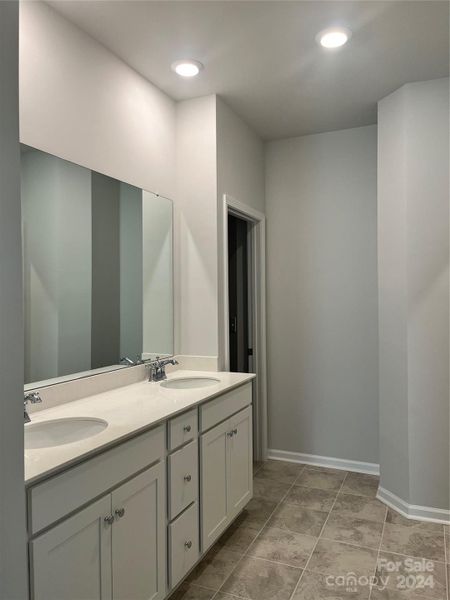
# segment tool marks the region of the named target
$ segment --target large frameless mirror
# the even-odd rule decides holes
[[[21,155],[21,182],[23,237],[25,334],[25,385],[28,389],[122,367],[135,361],[173,355],[173,261],[172,204],[170,200],[33,148],[23,145]]]

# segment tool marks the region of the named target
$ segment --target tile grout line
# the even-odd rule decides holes
[[[374,547],[368,546],[361,544],[356,543],[347,541],[343,541],[338,539],[322,536],[321,540],[322,539],[332,542],[333,542],[349,546],[353,548],[359,548],[365,550],[369,550],[373,552],[378,552],[378,546]],[[374,521],[372,522],[373,521],[370,522],[376,525],[380,523],[378,523]]]
[[[385,527],[387,519],[389,509],[386,505],[385,512],[385,516],[383,521],[383,525],[380,538],[380,542],[379,544],[377,553],[376,558],[375,570],[373,575],[374,579],[373,581],[375,581],[376,574],[378,569],[378,563],[382,546]],[[372,594],[372,593],[374,586],[370,584],[368,600],[371,600]]]
[[[268,523],[279,506],[287,496],[291,490],[295,483],[297,479],[303,471],[306,465],[303,465],[299,473],[296,477],[294,481],[286,492],[271,512],[268,517],[263,523],[261,529],[259,529],[257,534],[253,541],[242,555],[227,577],[225,579],[215,594],[212,599],[213,600],[215,597],[222,589],[225,584],[230,578],[244,558],[248,557],[248,551],[250,548],[258,538]],[[258,471],[263,465],[261,465],[253,475],[255,475]]]
[[[223,594],[225,594],[233,598],[235,598],[239,600],[248,600],[250,599],[240,596],[239,596],[227,592]],[[222,593],[220,590],[217,590],[211,598],[211,600],[215,600],[218,596],[218,595]]]
[[[300,577],[290,597],[290,600],[294,600],[293,599],[300,584],[304,574],[306,570],[318,544],[324,529],[327,523],[333,509],[337,501],[338,496],[341,490],[348,475],[348,470],[343,479],[340,487],[336,494],[334,501],[322,526],[314,546],[307,561]]]
[[[259,530],[256,536],[247,549],[244,553],[246,557],[250,548],[255,542],[258,538],[271,519],[273,515],[281,504],[283,503],[285,499],[289,494],[294,486],[297,479],[304,470],[304,465],[300,471],[300,472],[293,482],[286,491],[284,495],[283,495],[269,515],[267,519]],[[282,482],[277,482],[280,483]]]

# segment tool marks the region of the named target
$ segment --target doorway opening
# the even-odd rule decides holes
[[[253,304],[251,298],[252,293],[251,260],[251,224],[247,221],[232,214],[228,214],[228,278],[229,288],[228,292],[229,314],[229,367],[231,371],[247,373],[254,372],[250,363],[253,351],[252,344],[253,334],[252,329],[253,317],[252,312]]]
[[[221,354],[220,361],[223,369],[235,372],[256,373],[256,378],[253,387],[253,444],[255,460],[265,460],[267,453],[267,408],[266,375],[265,290],[265,215],[225,195],[222,214],[223,224],[223,278],[223,308],[221,328]]]

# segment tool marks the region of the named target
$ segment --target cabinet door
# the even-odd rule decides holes
[[[227,501],[228,473],[228,463],[227,442],[230,429],[230,422],[226,421],[201,436],[201,511],[202,551],[206,550],[224,530],[228,522],[228,505]]]
[[[245,506],[251,498],[253,494],[253,459],[252,436],[252,409],[249,407],[238,413],[230,419],[230,428],[232,436],[228,438],[229,454],[229,474],[228,497],[229,517],[234,518]]]
[[[158,463],[112,492],[112,510],[115,520],[112,530],[112,566],[113,596],[114,600],[156,600],[165,596],[166,569],[165,499],[164,463]]]
[[[32,600],[111,600],[111,544],[112,526],[103,520],[111,514],[111,500],[109,494],[78,513],[30,542],[31,584]]]

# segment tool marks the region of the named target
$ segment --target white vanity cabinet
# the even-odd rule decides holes
[[[160,567],[165,564],[164,489],[165,484],[163,467],[160,462],[110,493],[30,542],[30,556],[33,567],[31,577],[34,600],[154,600],[165,597],[165,569]]]
[[[227,413],[230,404],[242,409],[237,413],[201,435],[201,512],[202,534],[202,551],[206,551],[250,500],[253,493],[253,474],[252,422],[251,397],[251,384],[236,390],[231,403],[227,404],[227,397],[221,397],[213,401],[215,405],[202,409],[202,424],[210,425]],[[216,415],[211,420],[211,414]]]
[[[45,529],[30,540],[30,590],[32,600],[160,600],[166,596],[166,484],[164,454],[165,450],[165,437],[164,426],[160,426],[39,484],[28,491],[29,530]],[[72,516],[65,517],[72,512],[74,502],[80,502],[82,508]],[[84,507],[85,500],[94,499],[100,489],[104,492],[100,499],[91,501]],[[154,465],[141,472],[142,466],[156,461]],[[64,514],[64,520],[51,524],[52,514],[55,521]],[[130,476],[139,471],[137,475],[127,480]]]
[[[152,428],[28,487],[27,492],[31,600],[163,600],[179,585],[216,539],[231,523],[252,497],[252,383],[248,382],[186,410]]]

